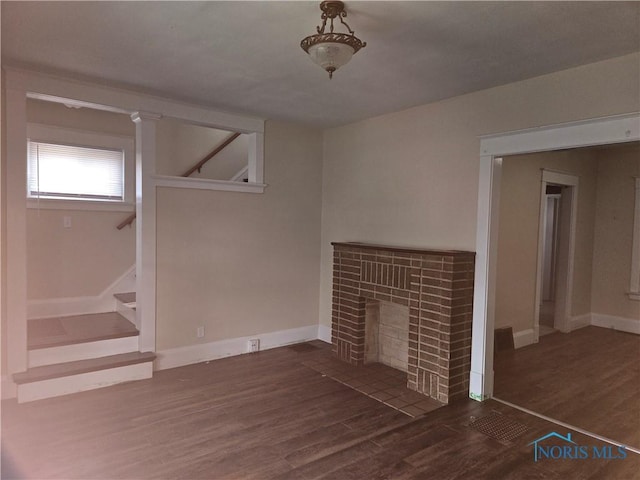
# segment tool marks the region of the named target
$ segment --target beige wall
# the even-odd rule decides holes
[[[157,197],[157,346],[158,350],[317,324],[320,252],[321,172],[322,166],[322,136],[320,131],[269,120],[265,132],[265,180],[268,186],[263,194],[160,188]],[[205,338],[196,338],[196,327],[205,326]]]
[[[157,123],[157,173],[165,175],[180,176],[200,161],[214,149],[225,141],[232,132],[194,125],[168,118],[162,118]],[[200,172],[194,172],[191,176],[195,178],[202,178],[224,180],[229,180],[248,164],[248,140],[245,134],[237,138],[203,166]]]
[[[28,300],[88,296],[96,296],[135,263],[135,228],[127,228],[118,231],[115,226],[127,216],[128,212],[111,212],[95,211],[27,209],[27,296]],[[29,99],[27,103],[27,118],[29,122],[135,137],[134,124],[127,115],[98,111],[84,108],[80,109],[67,108],[63,105]],[[63,228],[63,220],[65,216],[71,217],[72,228],[68,229]]]
[[[496,288],[496,304],[495,327],[512,326],[514,332],[533,328],[535,321],[534,311],[537,268],[538,240],[542,168],[579,176],[576,236],[571,315],[576,316],[591,312],[593,241],[596,201],[596,185],[598,166],[595,150],[580,149],[505,157],[503,162],[500,203],[500,215]]]
[[[624,146],[597,151],[598,163],[598,180],[595,236],[594,242],[592,312],[609,315],[640,321],[640,302],[631,300],[625,293],[629,291],[630,282],[635,186],[634,176],[640,176],[640,147],[636,144],[631,146]]]
[[[331,315],[332,241],[359,241],[422,247],[475,250],[478,174],[480,135],[630,112],[640,111],[640,55],[633,54],[446,100],[328,130],[324,138],[321,288],[320,324],[330,325]]]
[[[100,293],[135,263],[135,228],[125,227],[122,231],[115,228],[130,213],[124,212],[110,212],[27,209],[27,294],[29,300],[92,296]],[[71,229],[63,228],[63,216],[71,217]]]

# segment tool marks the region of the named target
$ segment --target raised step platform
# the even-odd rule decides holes
[[[151,352],[131,352],[122,354],[30,368],[25,372],[14,374],[13,378],[18,387],[18,402],[21,403],[94,389],[129,381],[151,378],[153,370],[153,361],[156,356]]]
[[[135,303],[136,301],[136,292],[129,292],[125,293],[118,293],[114,294],[114,297],[119,301],[126,304],[129,303]]]
[[[139,335],[137,328],[129,321],[117,312],[103,313],[30,320],[28,322],[27,346],[28,350],[56,347]]]

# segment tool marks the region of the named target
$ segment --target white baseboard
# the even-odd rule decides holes
[[[523,331],[515,332],[513,335],[514,344],[515,350],[535,343],[535,336],[534,329],[528,329]]]
[[[590,313],[576,316],[570,318],[569,323],[569,331],[573,331],[587,326],[592,325],[592,314]]]
[[[319,334],[318,324],[304,327],[229,339],[208,343],[175,348],[156,352],[155,370],[162,370],[232,356],[249,353],[248,344],[249,339],[260,339],[260,350],[265,350],[283,346],[317,339]]]
[[[328,326],[324,325],[319,325],[318,328],[318,339],[327,343],[331,343],[331,340],[332,328]]]
[[[17,397],[17,386],[12,380],[10,376],[3,375],[0,379],[1,383],[0,384],[0,392],[2,401],[3,400]]]
[[[591,325],[606,328],[612,328],[616,330],[636,334],[640,334],[640,321],[627,318],[597,313],[591,313]]]
[[[80,315],[107,312],[111,312],[116,310],[116,301],[112,294],[135,291],[135,264],[125,272],[102,292],[98,295],[94,296],[73,297],[35,300],[29,300],[27,303],[27,319],[48,318],[62,316]]]
[[[490,393],[488,393],[493,391],[494,377],[494,372],[492,370],[484,374],[479,372],[471,371],[470,373],[469,396],[472,399],[478,401],[483,401],[491,397]]]

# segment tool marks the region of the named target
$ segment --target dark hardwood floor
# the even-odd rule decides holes
[[[640,479],[640,456],[630,454],[626,459],[542,460],[534,463],[532,441],[554,430],[565,435],[557,426],[490,400],[482,403],[467,400],[412,418],[307,367],[302,363],[330,352],[321,342],[313,342],[319,349],[284,348],[157,372],[152,379],[21,405],[9,400],[2,403],[2,478],[75,479],[335,479]],[[479,432],[479,427],[487,418],[492,426],[497,419],[526,428],[510,440]],[[583,446],[603,444],[575,432],[572,439]]]
[[[500,352],[496,356],[495,365],[494,396],[547,416],[640,449],[640,336],[597,327],[589,326],[568,334],[556,333],[542,337],[539,343],[513,351]]]

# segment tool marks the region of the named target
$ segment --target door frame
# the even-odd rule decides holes
[[[139,344],[140,351],[156,351],[156,206],[155,199],[157,187],[200,188],[246,192],[262,192],[265,186],[262,182],[264,171],[264,137],[265,123],[263,119],[212,110],[208,108],[105,86],[6,67],[2,69],[5,75],[6,145],[6,172],[3,182],[6,219],[1,238],[5,253],[0,290],[2,322],[6,324],[7,340],[6,373],[0,377],[1,397],[6,398],[16,397],[16,385],[11,378],[14,373],[26,371],[28,362],[27,336],[26,167],[27,123],[26,106],[27,98],[32,98],[131,115],[136,125],[136,254],[137,322],[140,327]],[[163,177],[155,174],[155,123],[162,115],[198,125],[236,131],[249,135],[249,165],[256,184],[229,185],[230,182],[188,182],[182,177]]]
[[[496,274],[499,216],[500,184],[503,156],[628,142],[640,140],[640,112],[626,114],[490,135],[480,137],[480,152],[476,248],[470,386],[470,398],[480,401],[491,398],[493,391],[493,360]]]
[[[574,261],[577,218],[579,177],[575,175],[544,169],[542,171],[539,228],[537,258],[536,282],[534,312],[534,343],[539,342],[539,325],[540,303],[542,295],[544,244],[544,238],[546,230],[546,189],[548,184],[564,186],[570,188],[570,209],[568,223],[568,238],[559,240],[568,242],[566,258],[561,260],[564,264],[563,269],[564,273],[560,279],[557,275],[560,269],[556,268],[556,280],[554,288],[557,292],[559,288],[564,292],[561,297],[556,296],[556,314],[554,320],[554,328],[562,332],[570,332],[570,326],[573,286]],[[558,302],[563,303],[558,306]]]

